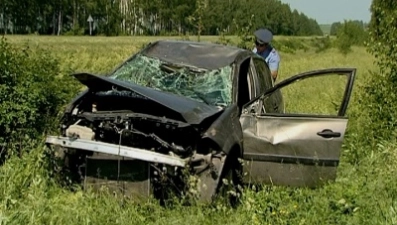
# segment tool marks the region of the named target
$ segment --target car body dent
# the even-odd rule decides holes
[[[239,113],[237,105],[232,105],[226,109],[208,129],[203,135],[203,139],[211,139],[216,145],[217,149],[221,150],[227,154],[229,154],[229,151],[235,148],[239,150],[238,154],[241,158],[243,151],[242,153],[243,148],[242,143],[243,145],[243,138],[242,131],[238,115]]]

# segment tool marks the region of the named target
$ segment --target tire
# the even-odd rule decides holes
[[[223,202],[233,207],[236,207],[242,194],[242,187],[243,183],[242,174],[242,166],[238,159],[237,154],[230,153],[226,158],[225,162],[224,167],[220,181],[218,185],[218,189],[217,193],[218,197],[217,202],[219,199],[223,199]]]

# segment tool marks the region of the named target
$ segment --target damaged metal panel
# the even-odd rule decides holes
[[[137,159],[149,162],[158,163],[162,163],[168,165],[174,166],[185,167],[186,161],[176,156],[166,155],[159,153],[153,152],[149,150],[135,148],[131,147],[112,144],[107,143],[81,139],[75,139],[67,137],[48,136],[46,139],[46,143],[67,148],[78,149],[82,150],[108,154],[117,156],[121,156],[133,159]]]
[[[233,106],[226,108],[224,113],[217,118],[217,119],[209,128],[203,135],[203,139],[208,138],[212,140],[216,144],[218,149],[224,151],[227,155],[230,150],[237,146],[240,151],[238,155],[241,156],[242,154],[242,145],[243,139],[241,127],[238,116],[239,112],[237,105],[233,105]]]
[[[215,106],[210,105],[190,99],[173,94],[160,91],[150,88],[131,83],[121,81],[98,75],[86,73],[73,74],[80,82],[92,90],[99,90],[108,91],[109,94],[114,94],[112,92],[117,95],[122,95],[123,90],[131,91],[142,98],[150,100],[157,103],[165,109],[171,110],[178,114],[184,121],[193,124],[199,124],[205,119],[214,115],[223,110]]]
[[[336,168],[339,162],[340,152],[347,123],[347,118],[332,118],[309,116],[290,116],[286,115],[270,116],[259,116],[243,114],[240,119],[243,128],[244,144],[244,159],[248,161],[249,165],[243,168],[249,175],[246,179],[250,182],[259,182],[298,186],[314,186],[321,181],[334,180],[336,173]],[[328,134],[336,137],[327,137]]]
[[[261,153],[283,155],[288,155],[304,157],[316,157],[320,159],[339,159],[339,149],[342,144],[343,138],[347,123],[347,119],[343,118],[300,117],[266,116],[242,115],[240,120],[243,128],[244,138],[250,138],[245,140],[246,153]],[[336,138],[328,139],[322,137],[316,134],[326,128],[340,133],[340,137]],[[333,150],[338,149],[338,151]]]

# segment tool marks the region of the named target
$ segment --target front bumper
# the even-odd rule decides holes
[[[183,159],[175,155],[167,155],[155,152],[148,150],[125,146],[112,144],[101,142],[83,139],[79,139],[66,137],[52,136],[48,136],[46,139],[46,144],[49,144],[69,148],[102,153],[134,159],[155,163],[164,164],[172,166],[185,167],[187,162]]]

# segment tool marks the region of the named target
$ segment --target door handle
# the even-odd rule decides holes
[[[332,130],[328,129],[324,129],[323,131],[319,132],[317,132],[317,136],[318,135],[325,138],[332,138],[341,137],[341,133],[339,132],[333,132]]]

